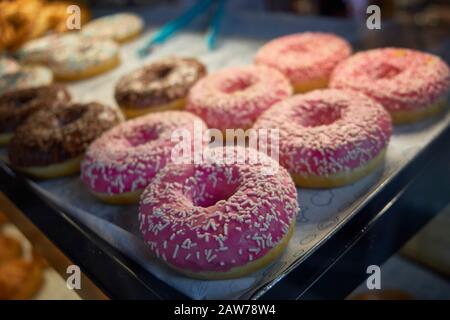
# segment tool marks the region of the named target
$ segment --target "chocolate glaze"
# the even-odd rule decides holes
[[[70,101],[71,97],[65,86],[58,84],[51,84],[53,85],[42,86],[34,88],[19,89],[5,93],[0,96],[0,133],[11,133],[33,113],[41,109],[56,103],[66,103]]]
[[[8,153],[11,163],[16,166],[44,166],[62,162],[82,155],[85,151],[90,143],[98,137],[104,132],[122,121],[122,117],[119,111],[110,107],[95,102],[84,104],[79,103],[59,104],[55,104],[48,108],[43,109],[33,114],[16,130],[15,134],[8,147]]]
[[[206,69],[204,65],[195,59],[189,58],[176,58],[172,57],[160,60],[136,70],[122,77],[118,82],[115,89],[115,98],[118,104],[125,108],[145,108],[169,103],[181,98],[186,97],[190,88],[195,84],[195,82],[206,74]]]

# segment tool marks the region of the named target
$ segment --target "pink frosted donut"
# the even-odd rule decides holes
[[[266,65],[280,71],[289,78],[296,92],[305,92],[315,89],[327,87],[329,78],[334,68],[342,61],[351,55],[352,50],[350,44],[345,40],[333,34],[316,32],[307,32],[289,35],[274,39],[266,44],[258,51],[255,59],[255,63],[261,65]]]
[[[286,246],[295,226],[295,219],[298,209],[296,188],[287,171],[276,162],[262,153],[258,153],[260,161],[256,164],[249,164],[249,155],[258,151],[239,147],[224,147],[222,152],[231,152],[235,158],[238,151],[247,152],[246,161],[235,162],[231,164],[214,155],[202,164],[177,165],[172,163],[167,165],[144,191],[141,197],[139,212],[140,228],[146,243],[152,252],[171,267],[191,277],[209,279],[222,279],[240,277],[264,267],[276,258]],[[275,170],[268,174],[262,174],[268,163]]]
[[[324,89],[293,97],[278,104],[263,114],[255,124],[254,128],[278,128],[280,133],[279,140],[279,148],[280,164],[287,168],[297,185],[307,187],[333,187],[350,183],[368,174],[382,162],[392,131],[391,119],[388,113],[380,104],[360,93],[349,91],[333,89]]]
[[[205,121],[210,128],[216,128],[221,130],[241,128],[246,129],[252,126],[257,117],[275,103],[286,98],[292,94],[292,89],[288,81],[282,74],[275,70],[262,66],[246,66],[244,67],[235,67],[221,70],[203,78],[197,82],[191,90],[188,99],[186,110],[198,115]]]
[[[413,122],[432,115],[436,113],[444,107],[446,95],[450,84],[450,71],[446,63],[438,57],[430,54],[408,49],[394,48],[385,48],[359,52],[338,66],[333,73],[330,83],[330,87],[356,90],[364,93],[382,104],[391,114],[394,123],[404,123]]]
[[[192,137],[195,130],[199,125],[202,131],[201,135],[207,127],[201,119],[187,112],[179,111],[167,111],[165,112],[151,114],[128,121],[117,126],[106,132],[90,145],[81,166],[81,177],[85,184],[91,191],[95,195],[103,201],[115,204],[121,204],[138,202],[141,192],[161,169],[171,160],[172,151],[179,141],[172,140],[172,135],[175,130],[187,130]]]

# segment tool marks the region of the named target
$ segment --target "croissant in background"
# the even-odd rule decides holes
[[[66,8],[74,3],[71,3],[62,1],[50,2],[43,0],[16,0],[14,1],[0,1],[0,51],[8,50],[13,51],[29,40],[40,36],[49,31],[62,32],[67,31],[66,25],[66,21],[69,16]],[[85,6],[80,5],[81,10],[80,15],[81,24],[84,24],[89,18],[90,14]]]

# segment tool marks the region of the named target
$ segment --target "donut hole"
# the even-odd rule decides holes
[[[293,43],[285,47],[283,51],[287,53],[290,52],[297,52],[295,53],[310,51],[310,46],[307,42],[303,41],[301,42]]]
[[[126,137],[127,140],[130,146],[135,147],[139,147],[137,146],[143,145],[153,140],[157,140],[159,138],[159,134],[158,133],[154,128],[149,128],[144,127],[140,128],[137,128],[133,133],[133,135]]]
[[[206,208],[216,205],[219,201],[226,201],[236,193],[240,185],[237,170],[228,170],[223,173],[216,172],[213,176],[206,173],[202,174],[201,178],[196,180],[195,186],[191,189],[191,195],[190,197],[194,206]]]
[[[152,66],[147,67],[143,73],[139,76],[139,80],[146,84],[153,83],[151,82],[156,82],[158,83],[165,80],[174,70],[174,66],[168,65],[154,65],[156,66],[150,65]]]
[[[339,105],[332,105],[326,104],[322,102],[316,102],[312,107],[307,110],[303,109],[294,116],[303,127],[314,127],[330,125],[342,118],[342,111],[343,107]]]
[[[383,62],[373,66],[373,68],[370,68],[366,71],[368,72],[370,77],[374,79],[388,79],[392,78],[396,76],[402,72],[402,69],[396,66],[389,63]]]
[[[156,70],[155,75],[156,73],[156,78],[160,80],[166,78],[173,70],[174,69],[173,66],[170,66],[166,65]]]
[[[213,190],[209,190],[209,194],[208,197],[194,197],[192,200],[194,205],[200,207],[207,208],[216,205],[220,201],[227,201],[230,197],[234,195],[238,187],[238,184],[228,184],[230,185],[223,186],[223,184],[220,188],[216,188]]]
[[[26,105],[30,103],[37,98],[37,95],[33,93],[29,93],[31,94],[25,94],[18,97],[17,98],[15,101],[16,102],[15,106],[20,107]]]
[[[78,120],[83,117],[83,116],[87,110],[84,106],[81,105],[77,108],[71,108],[63,109],[56,115],[57,121],[59,126],[66,126]]]
[[[228,79],[221,84],[221,88],[220,88],[223,93],[230,94],[241,92],[246,90],[252,86],[255,82],[255,80],[251,77],[239,77],[235,78],[232,78]]]

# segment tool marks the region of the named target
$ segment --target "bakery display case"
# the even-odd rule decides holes
[[[145,220],[141,218],[143,202],[117,205],[97,200],[100,190],[134,190],[123,188],[119,178],[106,189],[86,172],[89,160],[84,159],[81,178],[79,173],[51,179],[30,179],[30,171],[24,170],[28,160],[40,157],[25,155],[26,160],[19,160],[22,150],[15,140],[1,150],[0,175],[0,208],[28,237],[62,276],[67,278],[67,266],[78,265],[82,273],[80,297],[90,299],[343,299],[368,277],[367,268],[372,265],[380,266],[393,255],[424,226],[448,206],[450,185],[450,118],[446,101],[439,112],[415,123],[390,126],[390,119],[384,159],[372,172],[343,186],[312,188],[296,187],[296,201],[300,209],[290,221],[292,231],[285,250],[271,263],[260,270],[232,279],[197,279],[183,275],[169,267],[154,249],[147,234],[142,235],[142,225],[155,218],[155,208]],[[347,42],[354,52],[386,47],[406,48],[430,53],[448,64],[450,43],[448,30],[424,24],[410,24],[400,19],[381,19],[381,29],[369,29],[364,21],[350,18],[304,15],[275,11],[230,10],[222,1],[173,2],[146,6],[112,7],[97,3],[89,5],[89,16],[93,19],[125,11],[140,19],[119,21],[121,37],[107,40],[94,52],[105,59],[101,69],[81,70],[72,57],[73,52],[61,47],[57,62],[47,63],[57,81],[64,82],[75,104],[92,106],[93,101],[112,107],[115,113],[122,109],[128,119],[139,116],[129,102],[136,102],[136,96],[129,96],[130,84],[142,75],[125,77],[134,71],[170,57],[190,57],[201,63],[201,78],[227,68],[241,68],[253,62],[259,49],[272,39],[291,34],[305,32],[333,33]],[[190,86],[171,92],[170,98],[159,96],[151,101],[159,107],[178,109],[192,91]],[[122,120],[104,124],[96,118],[88,126],[97,130],[88,145]],[[186,109],[195,113],[210,127],[212,122],[222,124],[227,122],[215,114],[211,120],[201,112],[192,111],[192,106]],[[38,126],[37,121],[25,123],[33,127],[15,131],[13,139],[30,134]],[[154,67],[145,73],[163,79],[169,71]],[[212,204],[197,202],[197,207],[209,207],[229,198],[221,194]],[[100,32],[104,20],[97,25],[85,32]],[[227,93],[245,89],[252,84],[244,84],[244,88],[227,88]],[[295,1],[299,8],[308,8],[305,1]],[[110,149],[115,140],[109,140],[101,145]],[[80,52],[90,51],[83,39]],[[65,160],[72,158],[61,152],[56,156]],[[138,178],[144,180],[152,169],[148,169]],[[170,253],[175,264],[178,248]],[[399,69],[392,74],[379,76],[389,78],[398,75]],[[394,49],[399,56],[406,54],[404,49]],[[280,136],[287,141],[294,141],[294,136]],[[151,175],[145,186],[157,180]],[[278,208],[274,199],[269,210]],[[84,150],[75,156],[83,158]],[[73,140],[84,133],[75,133]],[[95,154],[89,149],[88,158]],[[132,185],[141,183],[135,178]],[[107,31],[115,30],[108,24]],[[110,37],[104,34],[92,37]],[[227,184],[221,181],[223,191]],[[207,6],[214,4],[215,11]]]

